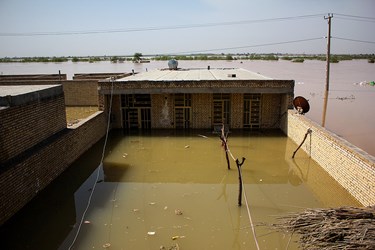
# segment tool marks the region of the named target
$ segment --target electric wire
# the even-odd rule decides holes
[[[73,35],[84,35],[97,34],[120,33],[140,32],[149,31],[153,31],[170,30],[183,29],[202,28],[224,26],[228,26],[249,24],[271,22],[275,22],[295,20],[302,19],[320,17],[325,14],[315,14],[311,15],[306,15],[286,17],[273,18],[252,20],[245,20],[222,22],[204,23],[192,24],[188,24],[169,26],[159,26],[151,27],[131,28],[113,29],[93,30],[69,31],[65,31],[57,32],[59,31],[45,32],[8,32],[0,33],[0,36],[6,37],[7,36],[12,37],[23,36],[50,36]]]
[[[373,17],[368,17],[362,16],[352,15],[337,13],[332,13],[336,16],[335,17],[337,16],[342,19],[345,19],[359,21],[366,21],[375,22],[375,18]]]
[[[100,163],[96,171],[97,171],[96,179],[95,180],[88,199],[86,207],[82,215],[77,231],[73,240],[71,244],[68,249],[69,250],[73,247],[78,237],[87,212],[91,204],[92,197],[99,179],[100,173],[100,171],[103,167],[103,162],[105,154],[106,145],[107,145],[109,131],[110,125],[110,118],[112,107],[113,92],[114,82],[113,77],[111,80],[111,91],[109,108],[108,115],[108,119],[105,139]]]
[[[332,36],[330,37],[338,40],[341,40],[355,42],[359,42],[364,43],[375,44],[375,41],[369,41],[354,39],[345,38]]]
[[[297,43],[311,41],[320,40],[325,38],[323,37],[314,37],[316,38],[311,38],[295,40],[285,41],[270,43],[257,44],[253,45],[239,46],[235,47],[217,48],[209,49],[205,50],[189,51],[179,52],[173,53],[173,55],[188,54],[199,53],[217,51],[229,50],[240,49],[249,48],[262,47],[278,45],[287,44]],[[159,55],[172,55],[172,53],[163,53],[161,54],[156,54]],[[151,55],[145,55],[148,56],[153,56]]]

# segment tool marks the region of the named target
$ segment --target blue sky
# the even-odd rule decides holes
[[[325,53],[326,48],[327,22],[323,17],[329,13],[335,13],[332,20],[332,53],[375,53],[375,0],[215,0],[191,0],[187,1],[167,0],[66,0],[62,1],[52,0],[0,0],[0,57],[29,56],[43,56],[132,55],[136,52],[146,54],[167,54],[197,52],[232,53]],[[232,25],[218,25],[232,21]],[[356,16],[373,18],[369,19],[356,18]],[[77,33],[61,35],[62,32]],[[207,28],[206,24],[216,24]],[[98,33],[81,34],[94,31]],[[119,29],[123,32],[112,32]],[[35,33],[45,33],[39,36]],[[56,32],[60,35],[51,35]],[[359,40],[352,41],[342,39]]]

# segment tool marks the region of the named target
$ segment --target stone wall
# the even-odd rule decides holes
[[[329,131],[303,116],[297,114],[291,110],[287,114],[288,123],[287,127],[284,127],[284,131],[298,146],[302,141],[308,129],[312,130],[311,136],[308,136],[301,149],[311,156],[322,168],[359,201],[362,205],[366,206],[375,205],[375,158]],[[296,157],[299,156],[297,151]]]
[[[25,151],[14,158],[12,161],[1,164],[0,173],[0,225],[17,212],[42,190],[74,162],[77,158],[105,135],[106,127],[106,117],[103,112],[98,112],[70,128],[66,128],[44,140],[42,144],[38,144],[37,146]],[[46,128],[45,124],[40,124],[41,129]]]

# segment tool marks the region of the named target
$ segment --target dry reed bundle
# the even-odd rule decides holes
[[[281,231],[286,231],[290,233],[297,233],[300,235],[299,242],[303,249],[375,249],[375,206],[362,208],[352,207],[344,207],[332,209],[309,209],[303,212],[294,214],[290,214],[284,217],[278,218],[279,222],[272,225],[272,228]]]

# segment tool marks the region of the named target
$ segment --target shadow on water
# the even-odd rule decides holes
[[[100,152],[103,146],[103,140],[101,140],[85,153],[64,172],[46,188],[40,192],[37,196],[14,216],[0,227],[0,242],[2,249],[57,249],[73,229],[74,225],[80,217],[83,211],[82,206],[87,199],[89,194],[89,189],[96,177],[92,174],[99,165],[101,156]],[[82,200],[77,203],[77,194]]]

